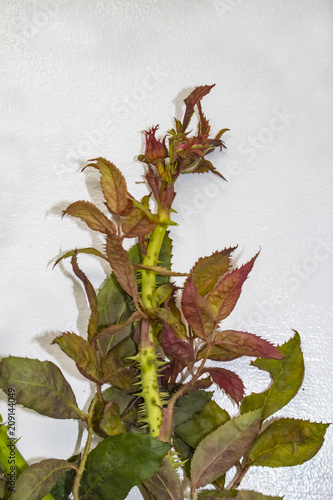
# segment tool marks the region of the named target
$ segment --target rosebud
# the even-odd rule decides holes
[[[156,126],[148,131],[144,131],[146,137],[146,141],[145,158],[148,163],[154,164],[158,163],[168,157],[168,150],[165,145],[165,141],[166,137],[164,137],[163,141],[156,139],[155,134],[159,126]]]

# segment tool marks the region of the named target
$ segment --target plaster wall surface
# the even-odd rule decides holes
[[[181,177],[175,202],[180,227],[173,229],[175,270],[188,270],[198,257],[238,243],[239,263],[246,263],[261,247],[261,252],[236,308],[224,326],[250,331],[277,343],[285,342],[296,328],[301,334],[306,369],[303,389],[279,415],[332,423],[333,336],[332,332],[333,222],[333,180],[332,155],[333,102],[332,85],[333,3],[328,0],[267,1],[263,0],[130,0],[2,0],[0,24],[1,110],[0,133],[1,138],[0,303],[1,354],[52,360],[61,367],[76,393],[79,406],[85,407],[91,392],[90,384],[82,382],[73,364],[51,341],[61,331],[85,332],[88,315],[85,295],[66,262],[52,272],[52,263],[60,253],[75,248],[102,244],[100,240],[71,219],[60,220],[61,211],[72,201],[85,199],[100,203],[95,172],[77,173],[87,160],[102,155],[116,164],[124,173],[130,190],[137,198],[146,193],[144,184],[136,184],[143,167],[134,159],[143,149],[142,130],[159,123],[161,134],[172,126],[171,116],[182,116],[182,99],[197,85],[217,83],[215,88],[202,104],[214,131],[228,126],[227,151],[211,159],[228,180],[227,184],[211,174]],[[274,469],[256,468],[248,473],[242,487],[259,490],[267,494],[284,495],[284,500],[330,500],[333,487],[333,433],[330,427],[323,447],[315,458],[299,467]],[[32,463],[48,457],[66,458],[79,449],[77,422],[50,420],[17,406],[17,432],[20,451]],[[247,392],[262,390],[268,380],[243,360],[233,365],[246,381]],[[97,288],[105,278],[104,268],[94,259],[82,257],[80,264]],[[221,393],[217,398],[231,411],[237,411]],[[1,394],[0,410],[6,419],[6,398]],[[140,499],[138,491],[131,490],[128,499]]]

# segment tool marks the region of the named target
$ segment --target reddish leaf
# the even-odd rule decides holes
[[[91,310],[91,314],[88,327],[88,340],[94,337],[97,333],[99,320],[98,317],[98,305],[96,293],[91,283],[86,276],[82,270],[78,267],[77,260],[77,254],[75,253],[72,257],[71,262],[75,275],[81,280],[84,286],[89,303]]]
[[[221,331],[216,334],[209,350],[208,358],[213,360],[222,361],[229,361],[245,355],[263,358],[282,359],[283,357],[279,350],[268,341],[250,333],[231,330]],[[205,345],[198,353],[198,360],[203,358],[207,353],[208,349],[208,345]]]
[[[114,224],[92,203],[87,201],[77,201],[68,206],[67,209],[63,211],[63,215],[67,215],[79,218],[83,221],[92,229],[100,232],[105,234],[108,233],[115,233],[116,231]]]
[[[146,175],[146,179],[148,184],[152,190],[153,194],[155,199],[158,200],[159,196],[159,183],[158,176],[154,173],[153,169],[149,166],[148,167],[148,171]]]
[[[162,199],[161,200],[161,208],[167,211],[170,211],[173,201],[176,195],[175,191],[174,190],[174,184],[170,182],[164,190]]]
[[[167,323],[163,323],[162,334],[162,339],[161,344],[163,349],[167,356],[172,358],[190,362],[190,363],[194,363],[194,355],[193,350],[187,342],[183,341],[176,337],[171,328]]]
[[[230,254],[234,251],[236,247],[232,247],[221,251],[215,251],[212,255],[205,257],[199,259],[190,272],[193,278],[195,284],[198,290],[199,294],[203,296],[212,290],[219,278],[229,270],[230,260]]]
[[[117,167],[112,163],[103,158],[98,158],[93,161],[97,161],[97,164],[92,164],[95,168],[99,169],[101,176],[101,184],[107,206],[111,213],[118,214],[120,215],[127,207],[128,201],[128,196],[125,178]]]
[[[204,371],[209,373],[214,382],[222,389],[237,403],[241,401],[244,396],[244,386],[242,381],[237,374],[229,370],[221,368],[209,368]]]
[[[183,492],[183,488],[178,475],[170,461],[167,457],[163,459],[162,465],[159,471],[154,475],[143,483],[148,492],[153,494],[153,498],[157,498],[159,500],[184,500]]]
[[[133,196],[128,193],[127,194],[128,198],[127,199],[127,204],[125,209],[120,212],[120,215],[125,217],[132,211],[134,207],[133,202]]]
[[[164,367],[162,374],[162,385],[167,386],[165,385],[173,384],[175,383],[178,376],[184,368],[185,367],[185,363],[177,359],[178,360],[175,359]]]
[[[96,339],[99,339],[113,335],[119,332],[125,328],[130,325],[135,321],[140,318],[140,312],[136,311],[125,321],[120,323],[114,324],[109,325],[108,327],[104,328],[96,335]]]
[[[87,247],[89,248],[84,248],[72,250],[67,252],[60,257],[56,260],[53,266],[53,268],[62,260],[66,258],[72,257],[75,254],[84,253],[94,255],[106,260],[108,260],[106,256],[96,249],[92,247]]]
[[[135,304],[137,305],[139,301],[139,297],[136,278],[133,266],[126,251],[123,247],[119,238],[113,235],[108,235],[107,238],[106,250],[109,262],[118,281],[121,286],[128,294],[132,296]]]
[[[142,269],[150,271],[153,271],[158,274],[162,276],[188,276],[188,273],[185,273],[175,272],[163,267],[159,266],[150,266],[142,264],[134,264],[134,269],[138,270]]]
[[[210,127],[209,122],[206,118],[202,111],[201,104],[201,102],[200,101],[197,105],[200,119],[199,122],[198,131],[198,135],[206,135],[208,136],[210,131]]]
[[[195,105],[198,105],[202,98],[209,93],[211,89],[216,85],[208,85],[196,87],[189,95],[184,101],[186,106],[181,132],[185,132],[187,128],[193,114]]]
[[[127,216],[122,225],[122,230],[126,238],[132,238],[138,236],[145,235],[151,232],[156,228],[157,224],[147,218],[143,212],[138,208],[134,208]]]
[[[220,281],[210,293],[207,298],[207,301],[214,313],[216,322],[219,322],[226,318],[233,310],[239,298],[243,284],[251,270],[258,255],[258,254],[247,263],[241,267],[236,269],[231,272]]]
[[[249,413],[232,418],[212,432],[200,442],[193,456],[191,463],[191,487],[192,497],[195,490],[213,482],[232,467],[237,464],[242,456],[247,453],[260,428],[261,416],[260,409]]]
[[[110,401],[106,406],[101,420],[99,425],[101,430],[108,436],[112,436],[120,434],[126,432],[125,424],[121,421],[119,405],[114,401]]]
[[[191,276],[186,280],[182,297],[182,307],[184,315],[194,333],[200,338],[205,339],[214,329],[214,320],[212,312],[204,298],[199,293],[197,289],[192,276]]]
[[[194,172],[199,173],[209,172],[209,171],[218,176],[224,180],[227,181],[227,179],[218,171],[216,169],[212,163],[204,158],[200,161],[198,168],[195,168]]]

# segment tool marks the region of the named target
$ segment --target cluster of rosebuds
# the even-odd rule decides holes
[[[226,147],[220,137],[229,129],[221,129],[214,138],[209,138],[210,128],[209,122],[202,111],[200,100],[215,86],[204,85],[196,88],[185,100],[186,107],[183,122],[175,118],[175,128],[168,131],[168,135],[169,149],[166,145],[166,135],[162,140],[156,138],[156,133],[158,126],[152,127],[149,131],[145,131],[146,143],[145,154],[139,156],[139,160],[145,162],[148,166],[147,180],[154,193],[157,194],[157,182],[152,186],[153,182],[151,178],[157,175],[160,179],[168,184],[173,184],[180,173],[201,173],[210,171],[225,179],[205,157],[217,147]],[[190,131],[186,132],[195,109],[197,107],[199,117],[197,135],[189,137]]]

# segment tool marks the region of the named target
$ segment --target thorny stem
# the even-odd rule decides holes
[[[142,392],[141,394],[144,399],[146,418],[143,420],[148,424],[151,436],[158,436],[163,417],[162,404],[158,381],[158,360],[156,354],[156,327],[153,322],[149,324],[148,338],[142,334],[141,335],[138,357],[141,372]],[[159,214],[159,223],[153,232],[150,239],[147,250],[147,254],[143,260],[143,265],[152,266],[156,266],[169,221],[169,214],[161,210]],[[152,300],[156,285],[156,273],[152,271],[142,270],[142,299],[144,306],[148,312],[153,309],[153,304]]]
[[[85,466],[90,449],[91,445],[91,442],[93,434],[93,422],[92,424],[94,409],[96,404],[98,400],[98,394],[96,394],[90,405],[89,412],[86,417],[88,434],[87,440],[85,446],[81,460],[75,478],[73,489],[73,496],[74,500],[79,500],[79,489],[80,483],[83,473],[85,469]]]
[[[162,437],[164,441],[169,442],[171,441],[172,429],[172,417],[174,410],[175,405],[180,397],[187,393],[194,384],[200,377],[203,374],[206,362],[210,353],[211,348],[213,343],[216,331],[216,329],[212,335],[208,344],[207,351],[202,361],[195,374],[190,370],[192,377],[190,381],[178,389],[173,395],[169,401],[168,406],[169,415],[171,415],[171,420],[170,424],[166,430]]]
[[[11,451],[9,447],[8,435],[7,434],[8,426],[6,425],[0,424],[0,471],[6,476],[11,472],[10,467],[10,455]],[[17,480],[20,475],[24,470],[28,468],[28,464],[24,458],[16,447],[16,441],[15,443],[15,479]],[[42,500],[54,500],[54,496],[49,493],[43,497]]]

